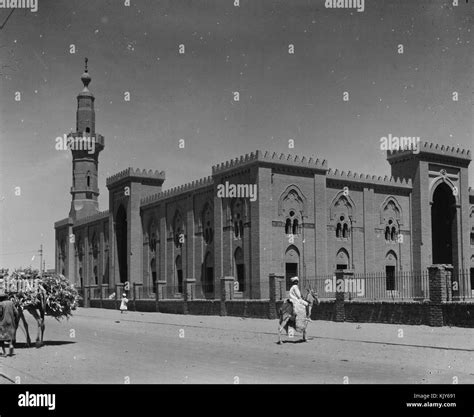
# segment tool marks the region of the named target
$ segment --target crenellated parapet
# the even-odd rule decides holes
[[[295,155],[272,152],[267,151],[263,152],[258,150],[257,151],[239,157],[213,166],[212,171],[213,175],[219,174],[258,163],[266,163],[282,165],[293,167],[311,169],[323,171],[327,170],[327,161],[324,159],[318,159],[295,156]]]
[[[74,223],[74,227],[78,227],[81,226],[98,221],[108,218],[109,214],[109,210],[105,210],[105,211],[89,216],[79,220]]]
[[[122,171],[107,178],[106,183],[107,187],[109,188],[114,185],[125,180],[130,181],[137,181],[142,182],[148,180],[152,180],[153,182],[157,182],[161,184],[165,179],[165,172],[156,170],[155,171],[151,170],[141,169],[137,168],[137,169],[130,167]]]
[[[417,144],[416,149],[390,150],[387,151],[387,159],[392,159],[409,155],[416,154],[429,154],[431,155],[447,157],[469,161],[471,160],[471,151],[469,150],[453,146],[436,144],[431,142],[421,141]]]
[[[380,176],[364,174],[359,174],[354,172],[348,171],[341,171],[337,169],[329,169],[327,173],[327,177],[331,179],[342,180],[349,182],[354,182],[378,185],[396,187],[406,188],[408,189],[412,188],[412,179],[397,178],[392,176]]]
[[[213,179],[210,175],[209,177],[202,178],[164,191],[147,196],[141,199],[141,207],[145,206],[150,205],[158,201],[166,199],[185,193],[207,187],[213,185]]]

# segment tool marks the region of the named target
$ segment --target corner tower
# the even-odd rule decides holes
[[[94,95],[89,91],[88,86],[91,82],[91,78],[88,72],[88,59],[85,57],[85,71],[81,77],[84,87],[77,97],[76,128],[76,132],[68,134],[68,142],[71,149],[73,158],[72,175],[73,180],[71,190],[72,200],[69,216],[74,220],[80,219],[94,214],[99,211],[98,202],[99,191],[98,184],[98,159],[99,153],[104,149],[104,137],[95,131],[95,124]]]

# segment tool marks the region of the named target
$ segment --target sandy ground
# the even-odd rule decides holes
[[[22,329],[17,330],[18,346],[15,357],[0,359],[0,380],[28,384],[55,383],[242,383],[351,383],[454,383],[474,383],[474,329],[358,323],[313,322],[308,325],[308,343],[301,343],[299,334],[281,345],[277,345],[277,320],[206,316],[193,316],[132,312],[121,315],[119,311],[81,308],[69,321],[57,321],[47,317],[45,337],[46,345],[40,349],[24,347],[25,338]],[[36,327],[34,321],[28,317],[32,339],[36,338]]]

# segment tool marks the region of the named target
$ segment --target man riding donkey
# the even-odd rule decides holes
[[[303,299],[300,290],[298,286],[299,282],[299,278],[296,276],[289,279],[292,285],[289,291],[289,298],[293,305],[295,315],[297,319],[311,321],[310,317],[310,312],[308,307],[309,303]]]
[[[290,279],[292,285],[289,292],[289,298],[283,305],[279,312],[279,343],[281,343],[281,331],[285,329],[292,338],[293,331],[296,330],[303,333],[303,341],[306,341],[306,329],[308,322],[312,321],[310,318],[313,303],[319,304],[319,300],[317,294],[314,290],[310,289],[304,299],[302,296],[298,286],[299,280],[296,276]]]

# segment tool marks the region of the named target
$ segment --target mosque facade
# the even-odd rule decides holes
[[[106,179],[109,196],[109,210],[99,211],[98,167],[99,153],[105,149],[105,139],[95,129],[94,95],[88,89],[91,79],[87,68],[81,79],[85,87],[77,97],[76,132],[69,135],[71,141],[86,137],[94,142],[94,149],[73,147],[71,207],[67,217],[55,223],[55,269],[80,286],[108,284],[112,289],[117,283],[137,283],[153,292],[158,284],[166,285],[168,297],[181,297],[186,280],[194,279],[198,296],[210,299],[219,298],[220,278],[234,277],[236,293],[247,299],[267,299],[269,294],[269,273],[277,273],[289,278],[295,275],[307,278],[331,275],[338,269],[349,269],[359,274],[380,272],[391,278],[404,271],[423,271],[433,264],[451,264],[455,270],[471,271],[462,277],[461,291],[470,294],[474,287],[474,191],[468,186],[468,167],[471,161],[471,151],[420,141],[418,149],[387,150],[387,160],[391,167],[391,176],[364,175],[329,168],[327,160],[257,151],[213,166],[211,176],[171,189],[163,189],[165,172],[128,168]],[[387,291],[396,290],[396,280],[386,280]]]

